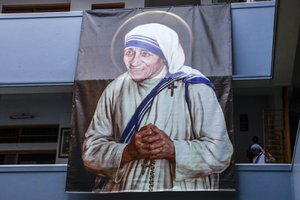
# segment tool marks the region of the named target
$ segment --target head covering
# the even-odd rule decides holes
[[[159,46],[159,45],[156,40],[153,39],[146,36],[140,35],[132,35],[128,37],[126,42],[125,45],[125,49],[128,48],[133,47],[137,47],[145,49],[160,57],[161,59],[166,60],[162,51]]]
[[[179,38],[176,32],[170,28],[164,25],[156,23],[150,23],[148,24],[144,24],[136,27],[126,34],[125,39],[125,48],[134,47],[138,47],[143,48],[153,53],[161,58],[165,60],[165,63],[170,73],[174,73],[182,70],[185,61],[185,57],[183,49],[179,41]]]
[[[252,144],[250,148],[252,152],[254,150],[259,150],[259,151],[264,153],[264,149],[258,144],[253,144],[253,146]]]

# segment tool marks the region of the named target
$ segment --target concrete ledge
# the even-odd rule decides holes
[[[20,173],[25,172],[66,172],[67,170],[67,164],[43,164],[39,165],[0,165],[0,173],[8,173],[17,172],[15,173],[22,172]]]
[[[0,165],[0,173],[4,173],[9,172],[7,173],[16,172],[66,172],[67,170],[67,164],[48,164],[44,165]],[[252,172],[258,171],[279,172],[277,171],[286,172],[291,172],[292,170],[292,164],[279,164],[275,163],[277,164],[258,164],[260,165],[254,164],[235,164],[236,170],[240,172],[247,171],[254,171]]]
[[[73,11],[69,12],[57,12],[39,13],[23,13],[17,14],[19,13],[13,14],[1,14],[0,16],[0,20],[3,19],[20,19],[37,18],[57,18],[64,17],[62,18],[69,17],[82,17],[83,13],[82,11]]]
[[[275,163],[273,164],[236,164],[236,170],[239,171],[254,171],[252,172],[259,171],[277,172],[279,171],[284,172],[282,171],[291,172],[292,170],[292,164],[280,163]]]
[[[258,8],[267,7],[274,7],[275,5],[275,1],[266,1],[262,2],[254,2],[244,3],[246,2],[238,3],[231,3],[231,8],[235,9],[238,8],[255,8],[260,7]]]

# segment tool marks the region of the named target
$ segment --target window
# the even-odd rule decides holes
[[[185,5],[197,5],[201,4],[201,1],[197,0],[176,0],[178,1],[170,0],[163,0],[165,1],[159,0],[145,0],[145,7],[155,7],[164,6]]]
[[[70,11],[70,4],[27,4],[25,5],[3,5],[2,9],[2,13],[27,13],[44,12],[63,12]]]
[[[41,125],[37,126],[10,126],[0,127],[0,164],[53,164],[55,163],[59,129],[58,125]]]
[[[109,3],[107,4],[92,4],[91,10],[92,8],[92,10],[97,9],[112,9],[125,8],[125,3]]]

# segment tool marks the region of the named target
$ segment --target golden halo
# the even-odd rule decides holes
[[[139,25],[150,23],[159,23],[167,26],[174,30],[178,34],[180,42],[184,50],[186,57],[186,59],[191,56],[191,53],[193,37],[192,32],[188,24],[179,16],[173,13],[168,11],[156,10],[150,11],[141,11],[141,13],[135,15],[127,19],[117,30],[114,35],[112,39],[111,46],[111,53],[110,51],[112,61],[115,66],[122,71],[126,70],[123,64],[123,54],[124,40],[125,36],[128,32],[134,28]]]

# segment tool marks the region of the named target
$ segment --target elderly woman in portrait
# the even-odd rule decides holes
[[[123,59],[128,71],[121,75],[107,86],[98,103],[95,113],[88,129],[85,134],[85,140],[83,146],[83,159],[86,169],[96,174],[97,178],[94,192],[147,191],[184,191],[211,190],[218,189],[218,174],[225,170],[230,164],[233,150],[227,131],[223,113],[216,97],[213,84],[197,70],[184,66],[185,56],[176,32],[165,25],[153,23],[138,26],[125,35],[125,45]]]

